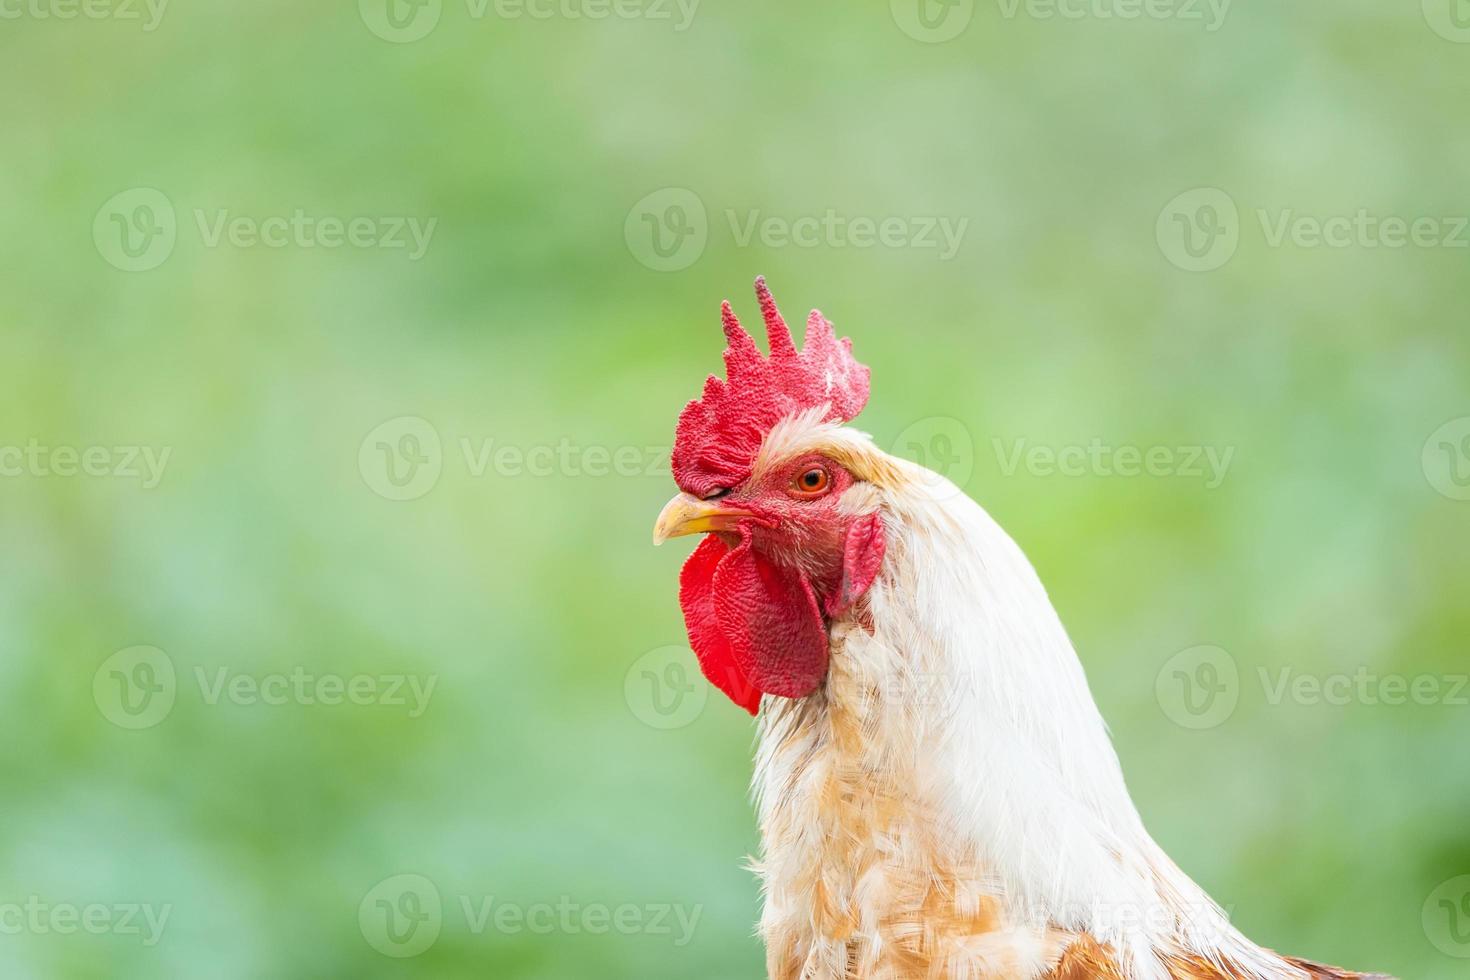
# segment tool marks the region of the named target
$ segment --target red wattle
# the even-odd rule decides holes
[[[757,712],[762,692],[792,698],[808,695],[824,681],[828,666],[828,636],[815,593],[804,575],[763,559],[752,549],[750,531],[742,529],[740,543],[732,550],[717,536],[708,536],[691,555],[681,574],[680,600],[691,644],[707,679],[753,715]]]
[[[829,645],[825,623],[811,584],[800,571],[765,560],[753,550],[750,529],[742,527],[740,543],[717,564],[714,577],[715,612],[737,663],[761,692],[792,698],[803,697],[817,688],[827,676]]]
[[[738,664],[717,617],[714,599],[714,578],[717,566],[730,550],[719,537],[708,535],[697,547],[686,562],[681,572],[679,600],[684,615],[691,646],[707,679],[737,704],[754,716],[758,711],[761,694]]]

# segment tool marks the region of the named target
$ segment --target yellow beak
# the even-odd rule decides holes
[[[738,520],[751,516],[749,511],[738,508],[723,506],[717,501],[704,501],[686,493],[679,493],[666,504],[659,515],[653,531],[653,542],[656,547],[669,538],[699,533],[734,529]]]

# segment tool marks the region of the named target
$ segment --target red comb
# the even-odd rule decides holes
[[[745,481],[766,433],[786,416],[826,405],[823,421],[851,421],[863,409],[869,394],[869,369],[852,358],[850,338],[836,339],[831,324],[815,309],[808,318],[803,348],[799,353],[763,277],[756,278],[755,289],[767,331],[770,358],[763,357],[726,300],[722,306],[722,322],[728,345],[724,353],[727,380],[709,376],[701,398],[691,401],[679,416],[672,456],[673,475],[680,488],[700,498]]]

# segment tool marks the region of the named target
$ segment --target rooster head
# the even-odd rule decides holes
[[[843,441],[820,438],[858,415],[868,399],[870,370],[852,358],[850,339],[836,339],[831,323],[815,310],[809,315],[803,349],[799,351],[762,277],[754,284],[767,332],[770,356],[763,357],[727,302],[723,303],[726,379],[709,376],[701,398],[689,402],[679,417],[672,454],[672,472],[681,491],[662,510],[654,531],[655,544],[675,536],[706,533],[681,572],[680,599],[690,640],[706,678],[754,715],[763,693],[796,699],[812,693],[827,676],[830,622],[852,611],[877,577],[884,550],[884,528],[875,504],[860,491],[866,475]]]

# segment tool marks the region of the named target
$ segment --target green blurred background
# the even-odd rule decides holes
[[[691,675],[675,591],[683,542],[653,551],[648,530],[672,487],[664,460],[677,411],[719,362],[718,300],[757,320],[749,281],[764,272],[792,319],[819,304],[873,370],[873,398],[860,424],[885,446],[939,460],[1029,551],[1078,645],[1142,813],[1161,843],[1261,942],[1295,953],[1424,980],[1465,976],[1469,962],[1470,709],[1454,678],[1467,670],[1470,442],[1467,191],[1470,12],[1458,0],[1319,4],[1088,1],[1088,6],[898,0],[810,10],[778,3],[558,0],[557,7],[427,1],[69,6],[67,0],[9,0],[0,23],[3,384],[0,388],[0,642],[0,974],[8,978],[760,977],[757,885],[740,863],[758,844],[747,795],[752,722]],[[1230,451],[1223,480],[1173,471],[1127,478],[1093,463],[1069,475],[1013,451],[1094,446]],[[1280,674],[1430,678],[1439,694],[1420,703],[1274,693]],[[1198,725],[1168,693],[1174,666],[1204,644],[1237,672],[1222,708]],[[1360,214],[1428,225],[1422,243],[1390,248],[1360,221],[1333,247],[1279,224]],[[374,685],[367,703],[321,703],[352,683]],[[169,456],[155,481],[127,447]],[[434,686],[420,712],[394,678]],[[154,937],[127,905],[169,914]],[[947,250],[936,219],[963,233]]]

